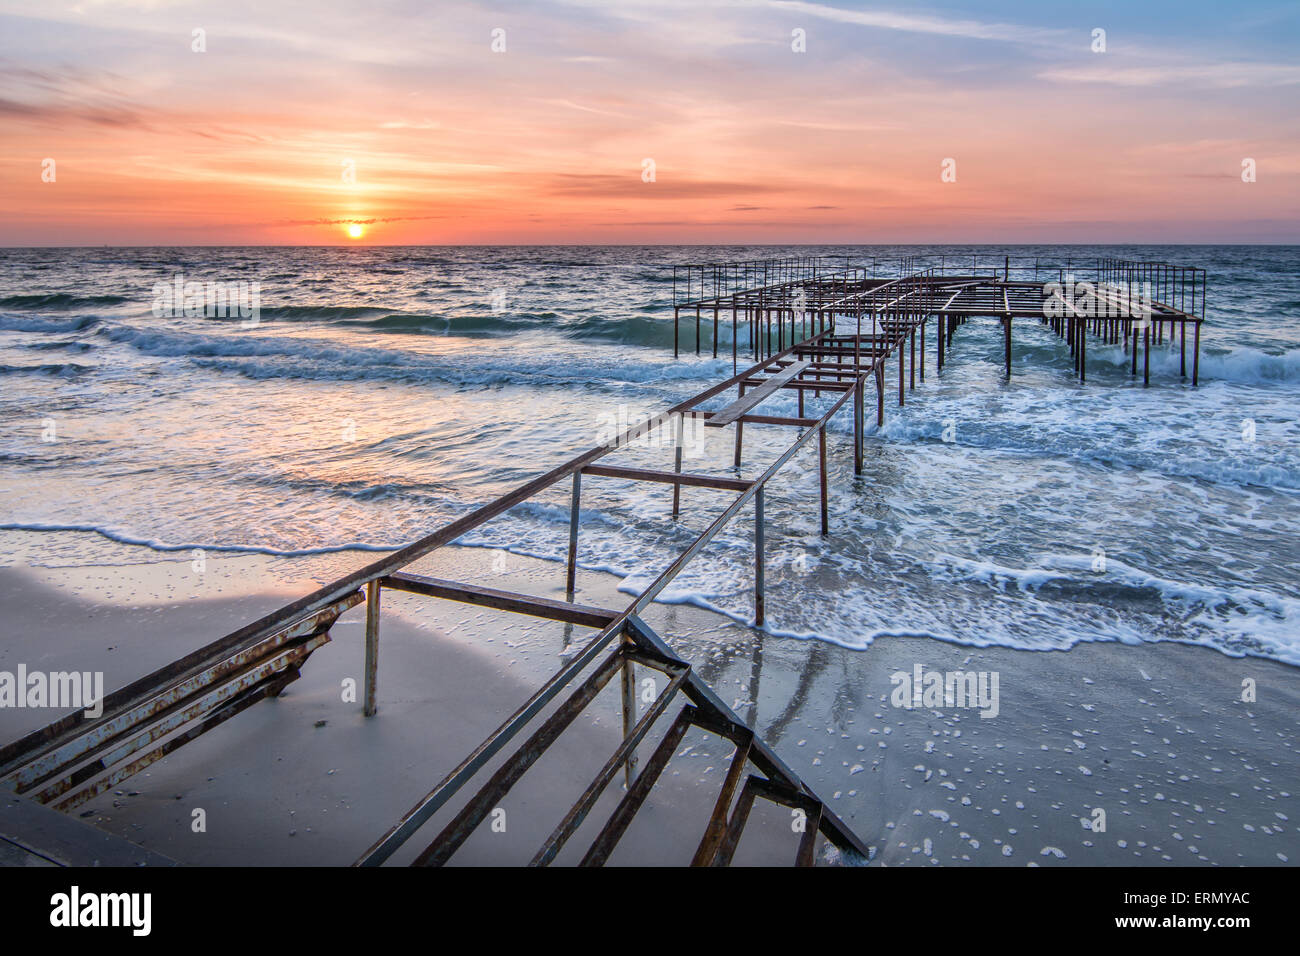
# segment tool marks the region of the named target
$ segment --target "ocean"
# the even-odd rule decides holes
[[[322,578],[348,571],[457,517],[597,442],[611,421],[636,421],[731,375],[729,320],[719,358],[694,354],[693,317],[683,324],[683,356],[672,358],[672,264],[796,255],[1069,256],[1083,263],[1112,256],[1203,266],[1209,273],[1199,389],[1179,378],[1177,352],[1155,352],[1150,389],[1130,379],[1121,349],[1089,342],[1087,384],[1076,382],[1066,344],[1035,323],[1017,324],[1011,382],[1003,380],[1001,326],[978,318],[959,329],[942,375],[928,355],[926,379],[899,409],[889,371],[884,428],[868,430],[865,475],[853,478],[850,415],[835,423],[830,447],[831,535],[818,534],[816,450],[794,460],[767,490],[768,632],[773,639],[823,641],[853,649],[896,634],[973,646],[1062,651],[1081,642],[1184,642],[1300,666],[1300,247],[1235,246],[603,247],[417,247],[0,249],[0,529],[41,533],[49,547],[0,560],[55,565],[188,560],[192,552],[300,555]],[[679,522],[672,521],[667,487],[591,481],[584,486],[580,566],[617,575],[629,594],[648,583],[711,519],[720,493],[686,488]],[[743,624],[752,618],[752,524],[744,513],[679,576],[660,599],[708,608]],[[458,543],[560,561],[568,540],[567,482]],[[259,320],[155,315],[156,287],[183,280],[260,284]],[[788,430],[746,428],[746,475],[786,445]],[[688,469],[730,472],[731,433],[709,434]],[[624,459],[665,468],[673,452],[650,441]],[[794,414],[795,395],[781,393],[763,409]]]

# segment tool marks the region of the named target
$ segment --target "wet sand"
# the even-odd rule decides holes
[[[1300,860],[1299,674],[1287,665],[1172,644],[1082,644],[1062,653],[968,648],[923,638],[893,637],[856,652],[820,642],[758,637],[752,629],[692,607],[655,605],[645,617],[873,848],[873,862],[889,865],[1280,865]],[[480,609],[385,592],[377,717],[368,720],[339,693],[342,680],[361,677],[362,609],[349,611],[280,699],[257,705],[81,808],[95,824],[187,864],[349,864],[538,687],[586,632]],[[5,638],[0,644],[0,669],[103,669],[107,688],[121,685],[304,593],[325,575],[310,562],[256,557],[208,558],[204,572],[137,548],[138,564],[0,569]],[[481,826],[453,861],[470,864],[525,863],[616,745],[621,723],[611,686],[504,802],[505,833]],[[686,862],[699,838],[730,755],[730,747],[694,731],[610,862],[660,865]],[[423,561],[415,570],[561,598],[559,565],[481,549],[451,548]],[[894,707],[892,674],[927,670],[997,673],[997,717],[983,718],[975,707]],[[796,841],[782,812],[763,810],[747,830],[737,863],[786,863]],[[579,601],[617,608],[628,601],[611,576],[583,573]],[[622,792],[615,784],[557,862],[574,863]],[[0,738],[8,740],[55,717],[51,712],[0,708]],[[392,858],[405,863],[433,838],[449,807]],[[206,833],[191,831],[195,808],[206,811]],[[1245,678],[1255,681],[1255,702],[1241,700]],[[1100,808],[1106,830],[1088,828]],[[345,566],[359,566],[367,556],[346,555]]]

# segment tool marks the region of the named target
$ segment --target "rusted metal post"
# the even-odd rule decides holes
[[[883,427],[884,423],[884,370],[885,358],[882,356],[877,359],[875,367],[878,412],[877,417],[877,427]]]
[[[755,626],[763,627],[765,616],[764,548],[764,488],[760,485],[754,496],[755,520]]]
[[[903,341],[900,337],[897,344],[899,361],[898,365],[899,381],[898,391],[899,391],[898,403],[901,408],[905,403],[905,350],[903,346]]]
[[[377,710],[377,676],[381,586],[377,579],[366,582],[366,617],[364,695],[363,714],[367,717],[373,716]]]
[[[1007,378],[1010,379],[1012,372],[1012,338],[1011,319],[1009,315],[1003,320],[1005,373]]]
[[[738,370],[738,323],[737,310],[734,298],[733,299],[732,308],[733,344],[732,342],[733,364],[733,376]]]
[[[637,721],[636,686],[634,663],[630,658],[625,658],[621,671],[622,709],[624,740],[630,736]],[[630,789],[635,779],[638,760],[636,749],[631,749],[624,766],[626,787]]]
[[[863,448],[864,382],[860,373],[856,379],[854,387],[854,471],[855,475],[861,475],[863,468]]]
[[[573,473],[569,538],[566,574],[566,600],[573,602],[576,591],[576,558],[578,542],[581,483],[581,469]]]
[[[743,433],[743,418],[736,420],[736,433],[734,451],[734,467],[739,468],[741,464],[742,455]],[[738,388],[740,397],[743,398],[744,394],[744,384],[742,381]]]
[[[1143,347],[1144,349],[1143,361],[1144,367],[1144,387],[1149,386],[1150,347],[1151,343],[1151,324],[1149,318],[1144,325]]]
[[[675,451],[674,471],[680,474],[682,470],[684,431],[684,413],[679,413],[676,420]],[[681,484],[673,484],[673,507],[672,512],[674,519],[679,516],[680,510]]]
[[[679,317],[679,307],[675,305],[674,308],[674,359],[679,358],[679,330],[680,326]]]
[[[922,318],[920,326],[920,341],[919,345],[920,351],[920,379],[923,384],[925,380],[925,331],[928,320],[928,316]]]
[[[826,429],[823,425],[819,432],[819,463],[821,514],[821,532],[823,536],[829,534],[828,511],[828,485],[827,462],[827,446]]]
[[[916,332],[914,327],[909,335],[910,343],[909,390],[914,390],[916,383]]]
[[[1086,321],[1080,321],[1080,336],[1078,356],[1079,379],[1082,384],[1086,381],[1086,359],[1087,337],[1087,328]]]
[[[1200,321],[1194,322],[1193,368],[1192,382],[1193,387],[1197,387],[1198,383],[1199,365],[1199,353]]]

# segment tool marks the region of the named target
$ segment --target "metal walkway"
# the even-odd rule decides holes
[[[646,608],[725,526],[751,505],[754,524],[754,625],[765,624],[765,489],[791,459],[817,441],[821,532],[828,533],[828,424],[836,414],[851,414],[854,473],[863,473],[865,388],[875,385],[878,424],[883,422],[886,373],[897,359],[898,403],[925,373],[926,328],[936,318],[935,355],[940,370],[956,327],[973,315],[994,315],[1005,322],[1008,362],[1012,319],[1035,316],[1072,341],[1081,378],[1087,333],[1136,344],[1139,329],[1148,342],[1158,323],[1200,326],[1205,274],[1152,265],[1149,271],[1170,293],[1201,289],[1176,307],[1156,300],[1146,315],[1095,315],[1078,309],[1057,318],[1044,314],[1044,286],[1004,274],[948,274],[932,264],[890,279],[867,274],[869,269],[805,258],[762,265],[765,285],[740,287],[759,273],[755,263],[687,268],[679,287],[692,295],[714,276],[716,296],[675,304],[675,322],[685,305],[696,308],[698,352],[701,312],[714,311],[714,353],[719,313],[725,308],[750,331],[755,364],[404,547],[107,696],[101,718],[91,721],[80,710],[0,749],[0,788],[59,810],[74,808],[295,680],[308,657],[330,639],[330,627],[343,612],[366,603],[364,714],[377,712],[382,592],[387,589],[566,623],[592,632],[563,666],[373,844],[357,864],[381,865],[444,809],[460,808],[435,834],[423,834],[417,865],[446,864],[538,759],[618,675],[621,683],[622,740],[530,861],[547,866],[578,831],[603,795],[620,775],[627,790],[580,859],[583,866],[604,864],[639,810],[647,804],[688,728],[700,727],[729,741],[735,751],[691,861],[696,865],[727,865],[738,847],[756,799],[788,806],[805,824],[792,862],[813,864],[819,835],[850,860],[868,857],[865,844],[694,672],[641,617]],[[582,482],[606,479],[671,485],[673,517],[679,516],[683,487],[731,493],[721,501],[701,495],[692,508],[714,515],[703,531],[625,608],[602,608],[576,602]],[[413,563],[565,480],[572,484],[565,601],[417,575],[408,569]],[[745,426],[788,429],[789,443],[752,477],[683,471],[683,438],[688,417],[716,429],[735,427],[731,469],[743,468]],[[617,463],[617,454],[639,438],[662,428],[674,429],[672,466],[657,470]],[[1097,301],[1127,307],[1122,286],[1149,267],[1106,262],[1107,289]],[[652,703],[638,708],[637,667],[655,672],[667,681]],[[782,391],[796,392],[796,415],[765,414],[760,406]],[[650,757],[639,767],[638,750],[647,748]],[[733,333],[733,362],[739,363],[739,345]],[[517,738],[521,743],[488,770]]]

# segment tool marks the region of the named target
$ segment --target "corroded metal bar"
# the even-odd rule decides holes
[[[688,705],[683,708],[632,787],[626,793],[580,863],[583,867],[603,865],[655,784],[692,722],[695,711],[695,707]]]
[[[805,828],[802,832],[796,856],[795,865],[799,867],[810,867],[814,865],[814,853],[822,812],[821,804],[817,804],[809,811],[804,823]]]
[[[573,473],[571,500],[569,539],[566,566],[566,598],[570,603],[574,600],[576,589],[576,563],[578,543],[581,489],[581,476],[584,470],[580,469]]]
[[[365,685],[363,714],[367,717],[373,716],[377,710],[377,681],[381,591],[379,581],[373,580],[366,584],[366,614],[364,672]]]
[[[751,774],[742,789],[740,796],[728,822],[725,832],[711,864],[715,867],[726,867],[730,865],[752,808],[756,795],[754,783],[758,778]]]
[[[416,866],[441,866],[448,860],[519,779],[598,694],[624,662],[622,653],[613,653],[607,658],[542,725],[487,782],[414,861]]]
[[[636,683],[634,663],[630,659],[625,662],[620,675],[621,685],[621,707],[625,740],[630,737],[637,717],[636,696]],[[634,745],[626,755],[625,768],[625,783],[629,788],[633,781],[638,760]]]
[[[722,840],[725,836],[729,811],[736,787],[749,759],[749,753],[752,745],[753,735],[749,734],[736,743],[736,748],[725,779],[717,799],[704,835],[691,862],[692,867],[708,866],[712,864]]]
[[[620,745],[531,861],[530,866],[544,866],[550,863],[569,838],[585,820],[593,807],[621,766],[628,769],[627,785],[629,792],[634,785],[634,777],[631,772],[635,758],[635,748],[663,713],[676,695],[687,676],[689,668],[681,667],[671,674],[669,683],[634,726],[629,726]],[[631,660],[624,664],[623,675],[631,674]]]
[[[763,490],[759,488],[754,498],[755,518],[755,530],[754,534],[755,546],[755,626],[762,627],[765,619],[765,558],[764,497]]]
[[[604,628],[619,616],[619,612],[592,606],[559,601],[464,583],[399,572],[379,580],[384,587],[444,599],[588,627]]]
[[[829,509],[828,475],[827,470],[827,445],[826,430],[824,426],[819,429],[819,473],[820,495],[821,533],[826,536],[829,532],[829,521],[828,517]]]
[[[753,484],[749,480],[680,472],[668,472],[613,466],[591,465],[582,469],[582,473],[597,476],[620,478],[658,483],[683,485],[734,491],[745,491]]]

